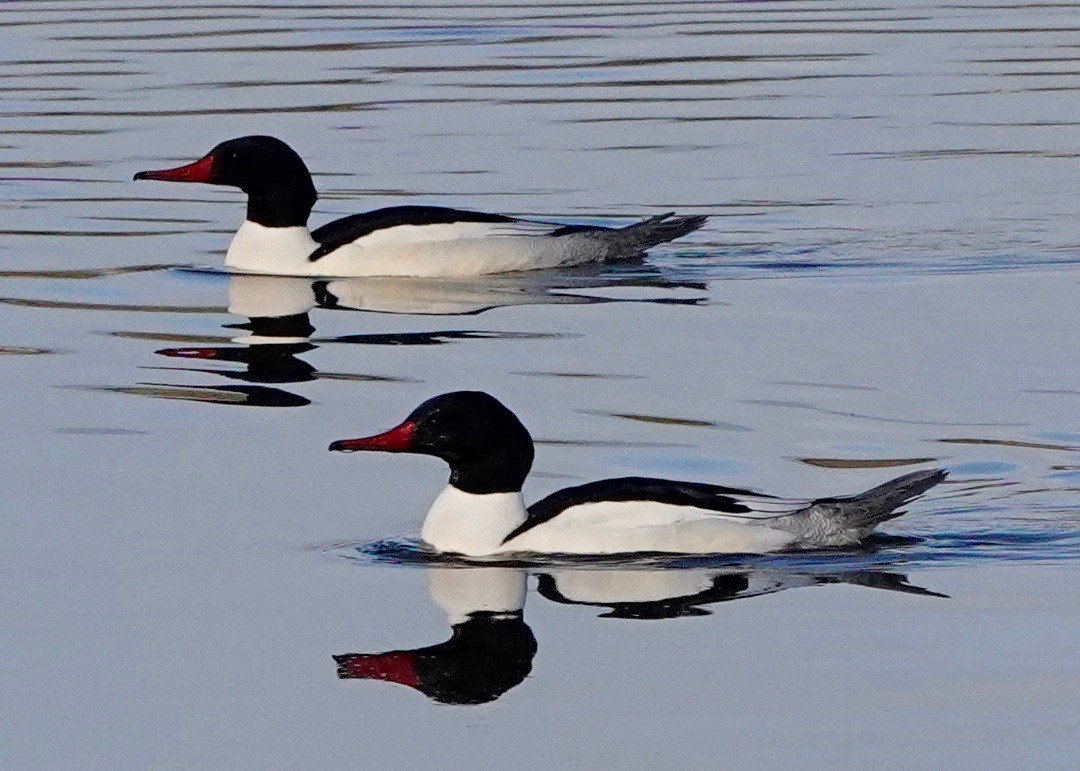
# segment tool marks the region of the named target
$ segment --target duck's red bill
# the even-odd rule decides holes
[[[329,447],[330,451],[350,452],[363,451],[407,452],[413,449],[415,438],[416,424],[406,421],[398,426],[383,433],[363,438],[339,440],[332,443]]]
[[[213,155],[208,156],[186,165],[170,169],[141,171],[134,175],[135,181],[144,179],[180,182],[211,182],[213,161]]]
[[[416,670],[416,656],[411,652],[403,651],[378,654],[349,654],[334,656],[338,666],[338,676],[342,679],[370,679],[397,683],[413,687],[419,686],[419,679]]]

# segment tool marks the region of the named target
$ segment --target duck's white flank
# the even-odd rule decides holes
[[[547,522],[539,524],[507,542],[500,549],[501,553],[534,552],[577,554],[611,554],[637,552],[689,553],[764,553],[784,549],[797,539],[793,533],[770,527],[770,518],[750,518],[723,514],[716,511],[649,501],[605,501],[569,507]]]
[[[571,506],[550,520],[539,524],[503,544],[505,537],[526,520],[527,512],[520,493],[474,494],[464,492],[450,485],[445,488],[430,508],[421,531],[422,540],[436,550],[477,557],[521,553],[611,554],[636,552],[697,553],[762,553],[780,550],[792,545],[797,538],[793,533],[769,527],[772,514],[755,513],[749,517],[723,514],[715,511],[648,501],[608,501]]]
[[[409,276],[455,278],[549,268],[600,261],[608,254],[607,246],[586,234],[574,234],[556,237],[549,236],[559,225],[524,221],[487,223],[469,222],[428,225],[401,225],[377,230],[341,247],[312,262],[309,257],[319,246],[306,227],[268,227],[246,220],[234,236],[225,259],[226,268],[234,271],[277,275],[361,277],[370,276]]]

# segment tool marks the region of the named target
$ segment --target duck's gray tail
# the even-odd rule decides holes
[[[654,246],[674,240],[697,230],[705,224],[707,217],[702,215],[676,216],[674,212],[668,212],[616,230],[610,234],[618,241],[621,250],[642,252]]]
[[[548,235],[572,239],[588,256],[584,260],[577,258],[573,262],[602,262],[637,257],[653,246],[671,241],[701,228],[708,218],[702,215],[675,216],[673,211],[620,228],[590,225],[569,225],[558,228]]]
[[[823,499],[814,502],[814,506],[828,510],[832,518],[843,528],[856,530],[867,534],[880,523],[899,516],[906,512],[899,509],[944,480],[948,473],[939,469],[911,473],[894,479],[860,494],[852,496]]]

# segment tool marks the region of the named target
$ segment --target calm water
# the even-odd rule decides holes
[[[1080,353],[1078,349],[1080,6],[1074,2],[651,2],[455,4],[10,2],[0,7],[0,386],[5,400],[0,549],[3,675],[0,757],[6,767],[710,767],[854,766],[1076,767],[1080,708]],[[605,475],[647,474],[735,483],[795,497],[855,492],[917,467],[944,465],[953,475],[866,551],[759,558],[465,569],[422,559],[411,540],[446,471],[428,458],[329,455],[328,441],[390,427],[425,397],[459,387],[487,389],[511,405],[541,440],[527,498]],[[711,215],[709,227],[633,266],[462,283],[231,278],[214,271],[243,210],[235,190],[130,182],[132,172],[194,159],[224,137],[269,132],[290,141],[312,166],[322,197],[313,220],[409,200],[596,223],[673,210]],[[337,678],[366,672],[368,653],[421,649],[424,671],[415,686]]]

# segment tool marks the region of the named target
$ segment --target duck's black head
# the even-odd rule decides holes
[[[384,433],[364,438],[336,441],[328,448],[333,451],[370,451],[405,452],[432,455],[446,461],[451,467],[450,483],[464,492],[482,494],[520,491],[533,461],[534,450],[531,436],[515,415],[498,400],[483,392],[462,391],[440,395],[421,404],[398,426]]]
[[[283,141],[270,136],[246,136],[222,142],[203,157],[189,164],[171,169],[141,171],[134,175],[135,180],[145,179],[180,182],[198,182],[236,187],[248,194],[248,220],[269,227],[287,227],[305,225],[317,196],[309,171],[300,156]]]

